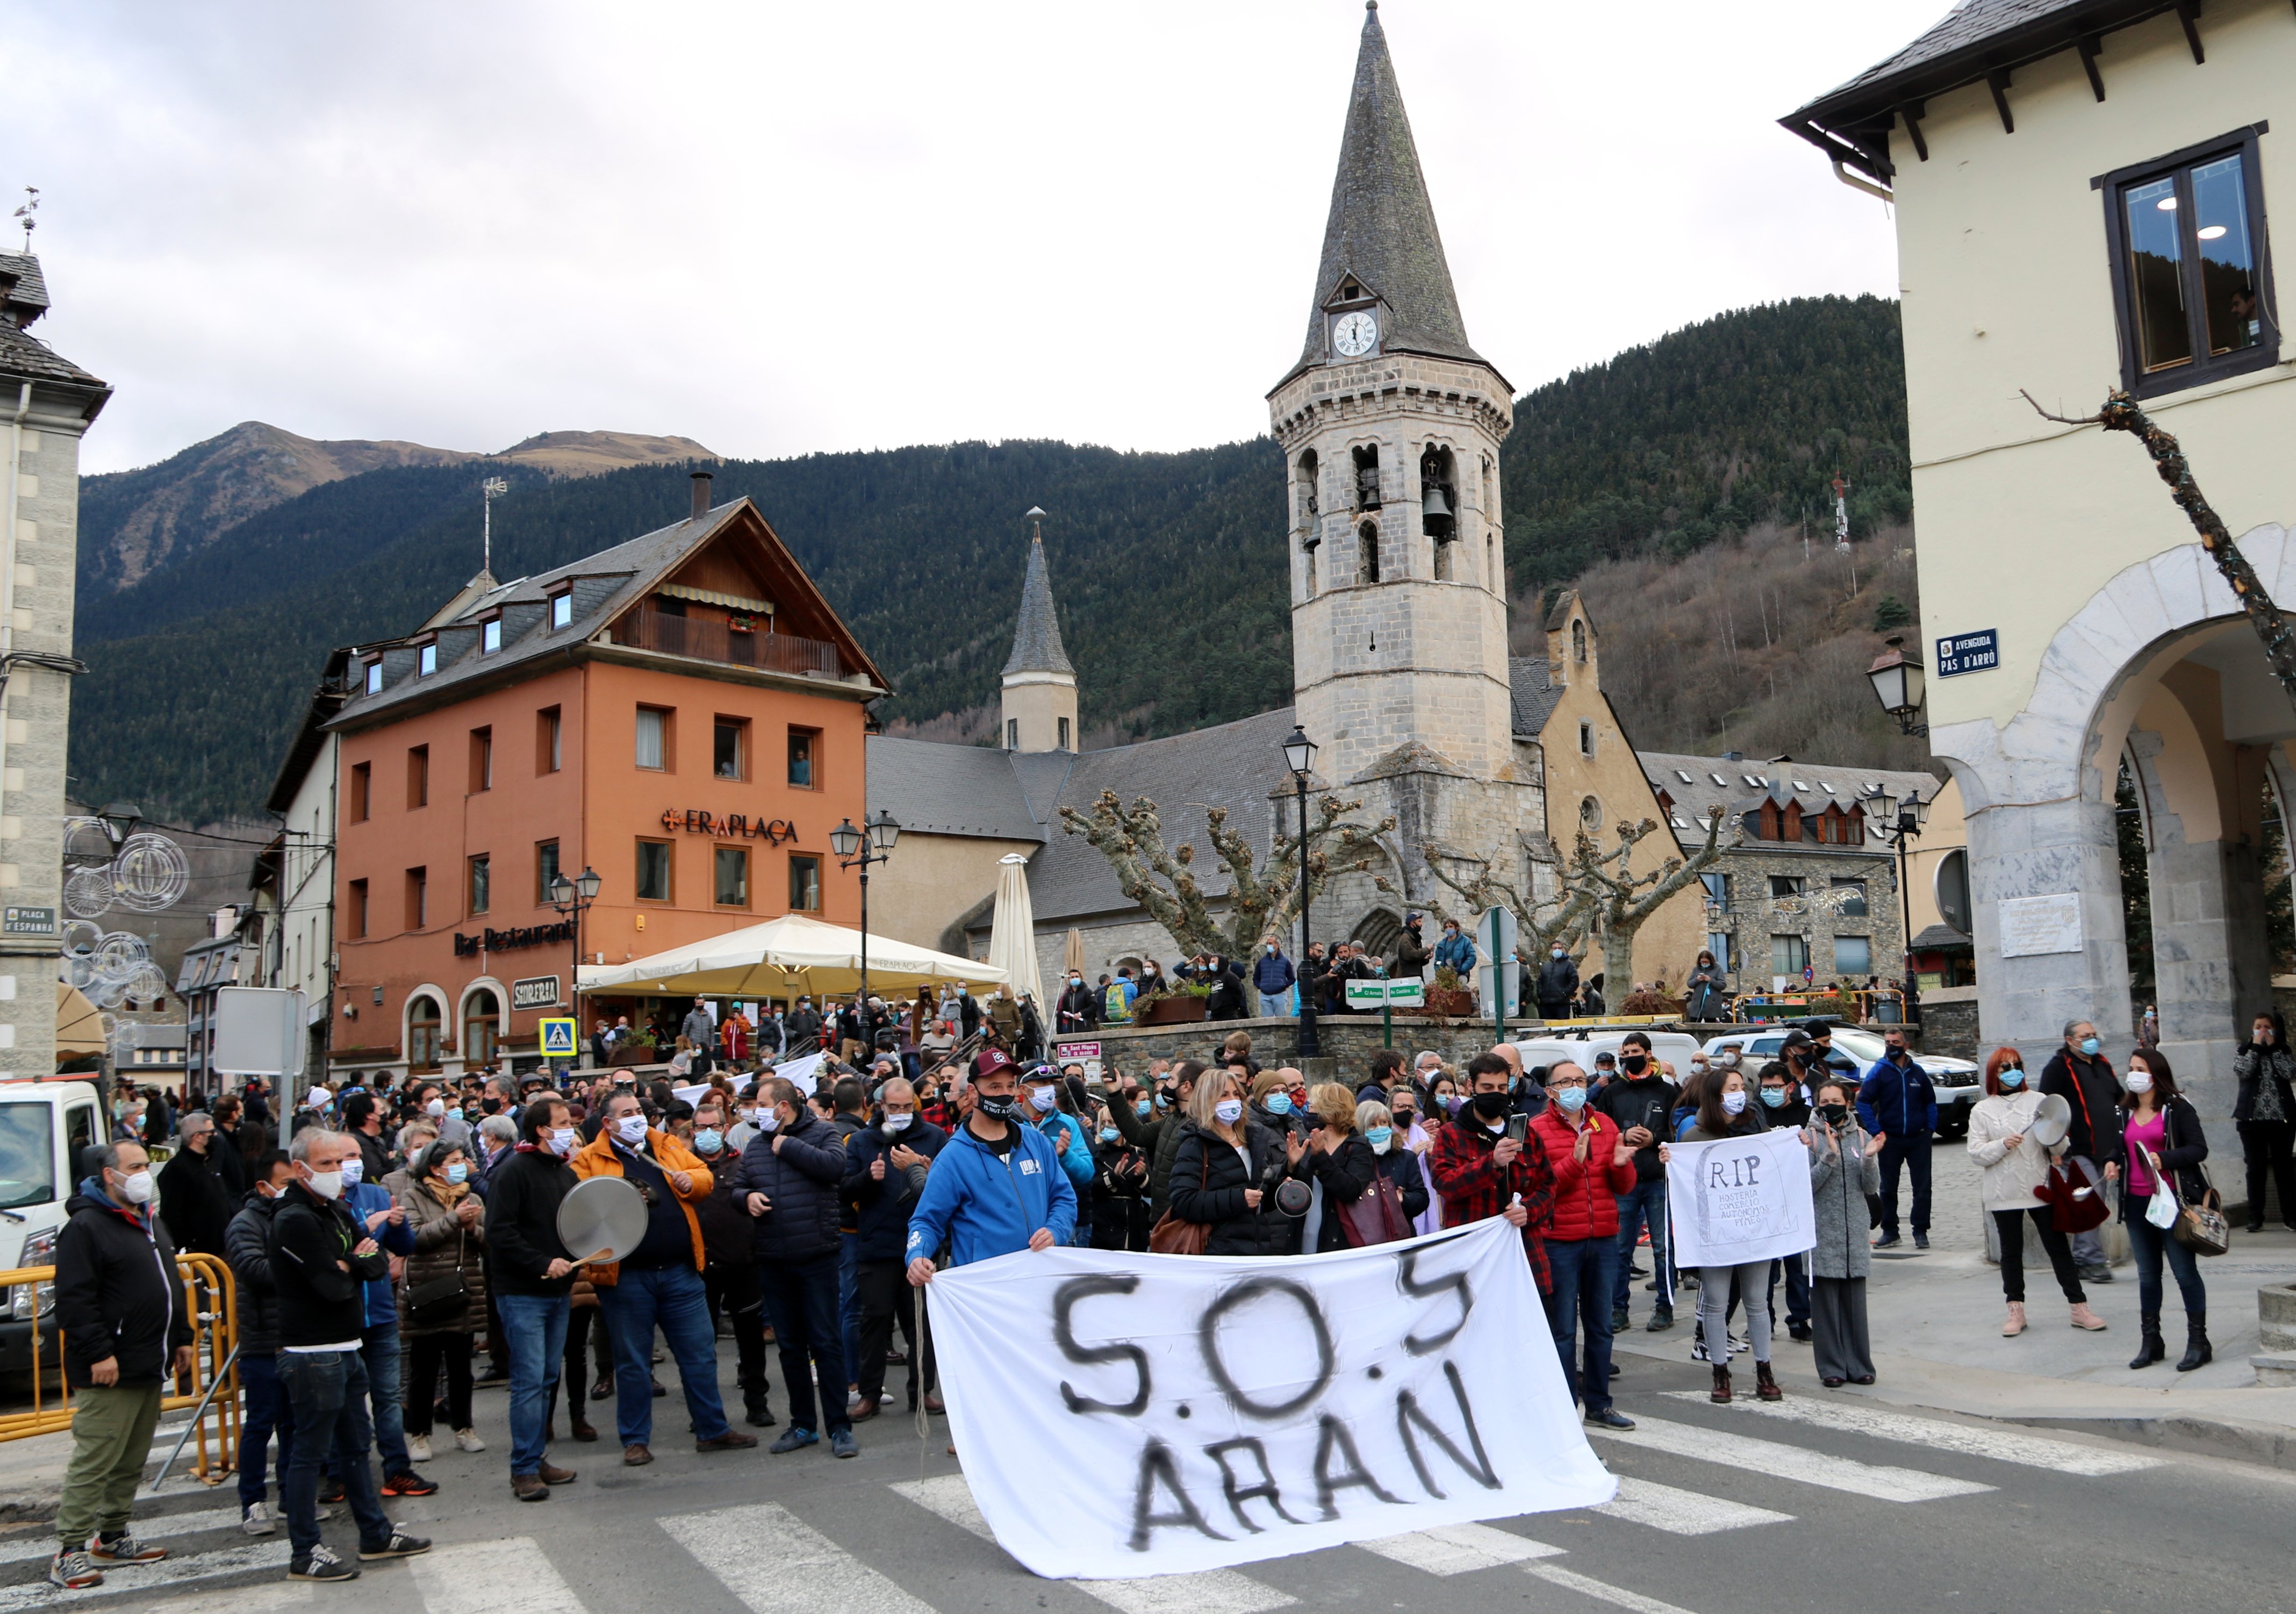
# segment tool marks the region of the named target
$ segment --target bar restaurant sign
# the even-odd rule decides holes
[[[502,929],[487,928],[475,937],[458,932],[454,935],[455,956],[475,956],[482,951],[496,952],[546,945],[571,943],[575,938],[575,922],[569,920],[554,924]]]
[[[718,838],[762,839],[775,845],[797,843],[799,833],[793,823],[783,819],[754,820],[743,814],[717,815],[704,809],[666,809],[660,821],[664,832],[705,835]]]

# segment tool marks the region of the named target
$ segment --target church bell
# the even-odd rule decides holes
[[[1431,482],[1425,485],[1423,499],[1423,518],[1428,521],[1448,520],[1453,513],[1443,485]]]

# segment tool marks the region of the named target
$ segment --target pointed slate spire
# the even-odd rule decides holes
[[[1469,344],[1394,70],[1374,1],[1370,0],[1366,12],[1300,369],[1327,359],[1324,308],[1344,275],[1351,274],[1388,305],[1382,348],[1484,362]]]
[[[1052,672],[1072,675],[1074,671],[1062,645],[1049,585],[1048,570],[1041,539],[1042,510],[1032,508],[1028,516],[1037,523],[1030,544],[1013,647],[1003,671],[1005,676],[1024,672]]]

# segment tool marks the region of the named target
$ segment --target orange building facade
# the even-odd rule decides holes
[[[589,964],[618,963],[798,911],[857,927],[858,878],[838,868],[828,833],[841,819],[864,820],[865,703],[887,692],[882,676],[747,498],[707,510],[708,477],[696,476],[693,514],[684,521],[544,575],[499,586],[483,574],[414,635],[353,656],[351,698],[330,725],[340,733],[336,908],[340,967],[332,1065],[339,1072],[396,1068],[456,1072],[529,1062],[538,1052],[539,1019],[569,1013],[575,930],[549,898],[553,879],[595,870],[600,891],[580,920],[581,958]],[[584,1017],[636,1010],[636,1002],[584,999]]]

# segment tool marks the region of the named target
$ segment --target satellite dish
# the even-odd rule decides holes
[[[2069,1134],[2071,1114],[2070,1104],[2062,1095],[2052,1094],[2043,1095],[2027,1135],[2045,1148],[2052,1148],[2062,1142]]]
[[[644,1239],[648,1225],[648,1210],[636,1187],[619,1176],[599,1176],[582,1181],[562,1199],[556,1217],[556,1229],[561,1241],[577,1265],[616,1262],[633,1252]]]

